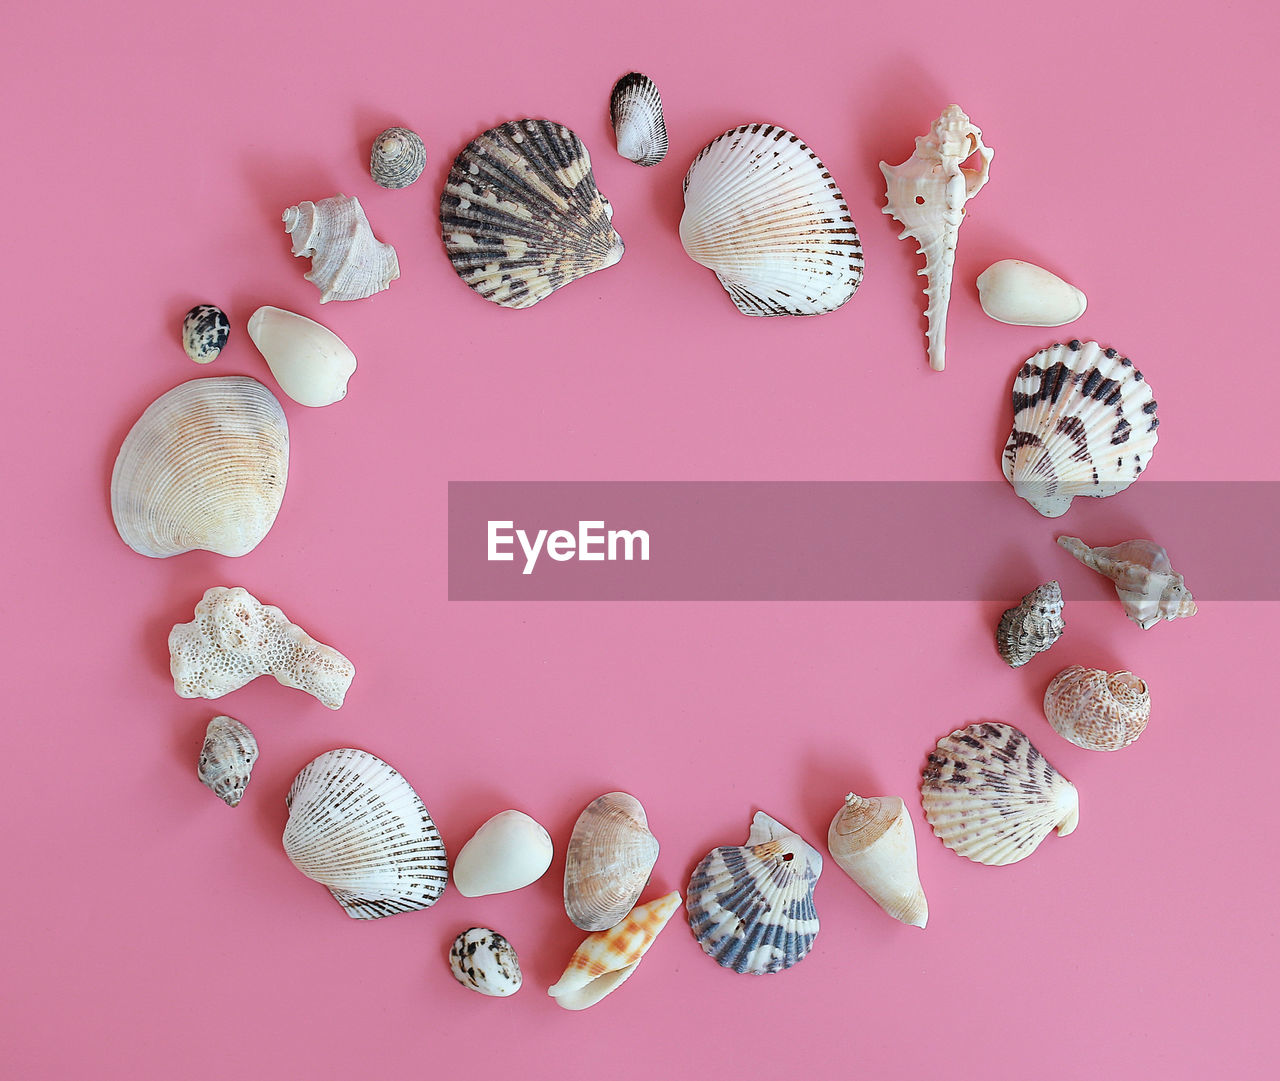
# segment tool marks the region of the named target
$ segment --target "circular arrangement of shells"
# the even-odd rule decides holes
[[[547,993],[566,1010],[590,1008],[630,978],[666,923],[683,906],[693,938],[714,962],[739,974],[767,975],[795,966],[813,950],[820,926],[813,898],[824,856],[801,836],[759,810],[743,844],[717,846],[698,862],[685,889],[643,900],[661,851],[642,803],[628,792],[608,792],[584,807],[567,842],[563,887],[565,916],[587,935]],[[468,899],[523,889],[543,878],[555,855],[550,832],[522,810],[504,809],[485,821],[451,861],[427,807],[404,775],[367,750],[338,747],[301,768],[286,796],[285,854],[303,875],[324,885],[351,918],[370,919],[429,908],[450,881]],[[679,237],[690,258],[712,270],[740,312],[754,317],[832,313],[852,300],[863,276],[863,248],[843,193],[825,165],[799,136],[775,125],[749,122],[710,139],[685,171]],[[149,405],[122,443],[111,478],[111,512],[121,539],[139,554],[161,559],[196,550],[243,557],[264,540],[281,510],[290,462],[285,409],[266,384],[242,375],[184,381]],[[616,264],[625,251],[582,138],[561,123],[525,117],[477,134],[454,158],[438,202],[442,244],[460,280],[485,300],[507,308],[531,307],[579,278]],[[1157,443],[1157,404],[1143,373],[1113,347],[1074,339],[1050,345],[1019,364],[1012,385],[1013,427],[1003,453],[1003,472],[1015,493],[1046,518],[1065,514],[1076,496],[1105,497],[1124,491],[1146,469]],[[1068,836],[1079,822],[1079,793],[1017,726],[983,721],[945,734],[927,756],[920,787],[922,813],[942,844],[978,864],[1007,865],[1028,858],[1051,832]],[[356,673],[353,663],[241,587],[213,586],[168,639],[176,694],[213,700],[267,674],[338,710]],[[928,364],[941,371],[958,232],[968,201],[987,185],[993,153],[962,109],[950,104],[898,167],[881,162],[889,214],[924,255]],[[836,806],[826,842],[833,861],[891,918],[924,930],[930,912],[918,871],[914,828],[902,798],[849,793]],[[281,219],[323,303],[373,297],[400,277],[396,248],[377,239],[358,198],[341,194],[285,208]],[[1112,752],[1138,740],[1150,717],[1150,688],[1138,676],[1071,664],[1044,690],[1044,717],[1055,732],[1081,748]],[[319,409],[343,400],[356,367],[355,353],[329,329],[305,316],[264,305],[248,320],[247,332],[286,397]],[[1195,602],[1164,548],[1144,538],[1096,548],[1064,535],[1058,543],[1085,566],[1112,580],[1127,617],[1143,629],[1196,614]],[[1084,314],[1085,294],[1047,270],[1019,260],[1000,260],[976,280],[983,310],[999,322],[1057,327]],[[648,169],[662,164],[669,150],[662,96],[651,77],[632,71],[614,84],[608,106],[619,155]],[[1065,632],[1063,591],[1054,580],[1032,588],[995,628],[996,652],[1014,669],[1054,646]],[[260,747],[247,724],[222,714],[208,722],[196,777],[231,808],[243,801]],[[489,997],[510,997],[523,983],[512,941],[492,928],[470,927],[456,936],[448,964],[460,985]],[[424,173],[427,148],[415,132],[395,125],[372,140],[369,179],[387,190],[406,189]],[[180,329],[183,349],[198,364],[214,361],[230,339],[231,321],[215,304],[190,309]]]

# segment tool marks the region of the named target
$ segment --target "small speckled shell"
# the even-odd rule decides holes
[[[1049,684],[1044,697],[1045,716],[1054,730],[1075,745],[1091,750],[1112,751],[1132,744],[1144,731],[1149,720],[1151,704],[1149,690],[1145,682],[1127,671],[1112,673],[1073,665],[1060,672]]]
[[[620,78],[611,91],[610,114],[620,156],[643,166],[653,166],[662,161],[667,154],[668,140],[660,92],[651,78],[638,72],[632,72]]]
[[[587,806],[577,820],[567,848],[564,887],[564,901],[567,914],[576,927],[589,931],[605,930],[618,924],[634,906],[649,879],[659,853],[659,843],[649,829],[644,808],[636,798],[624,792],[612,792],[599,797]]]
[[[257,741],[251,730],[241,722],[227,716],[217,716],[209,722],[198,763],[197,774],[201,782],[230,807],[236,807],[241,801],[259,752]]]
[[[996,631],[996,643],[999,654],[1012,667],[1022,666],[1037,654],[1050,648],[1063,633],[1065,626],[1062,614],[1064,605],[1058,581],[1050,581],[1025,595],[1017,606],[1007,609],[1002,615]]]
[[[414,131],[396,126],[384,130],[373,141],[370,160],[370,172],[373,180],[381,187],[394,190],[407,187],[420,177],[426,165],[426,150],[422,140]]]
[[[440,222],[446,250],[458,276],[483,298],[505,307],[522,308],[538,303],[557,289],[585,275],[614,265],[623,256],[623,242],[612,226],[612,207],[596,187],[589,152],[578,136],[564,125],[544,120],[526,119],[503,124],[480,134],[458,154],[450,170],[440,202]]]
[[[202,304],[194,307],[183,317],[182,336],[184,350],[190,359],[201,365],[215,360],[227,342],[230,330],[230,323],[225,313],[214,305]]]
[[[504,936],[488,928],[473,927],[458,935],[450,949],[449,960],[450,969],[457,981],[464,987],[490,997],[507,997],[516,993],[522,985],[522,975],[516,951]]]

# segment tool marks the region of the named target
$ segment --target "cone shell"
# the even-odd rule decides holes
[[[837,865],[889,915],[908,925],[925,928],[928,917],[928,906],[918,873],[914,830],[903,800],[897,797],[863,798],[850,792],[829,827],[828,848]]]
[[[377,240],[358,199],[340,194],[317,202],[307,201],[285,209],[281,219],[291,238],[293,256],[311,258],[311,270],[303,276],[320,290],[320,303],[362,299],[387,288],[400,274],[397,255],[393,246]]]
[[[638,72],[632,72],[622,77],[612,88],[610,103],[610,118],[615,131],[618,152],[621,156],[642,166],[653,166],[662,161],[668,150],[668,141],[660,92],[651,78]]]
[[[822,161],[799,137],[784,129],[760,123],[736,127],[713,140],[696,156],[684,179],[685,208],[680,224],[681,241],[690,258],[714,271],[741,313],[754,316],[813,315],[831,312],[851,300],[863,276],[862,246],[843,194]]]
[[[922,783],[922,801],[927,821],[944,844],[966,858],[988,865],[1008,865],[1029,856],[1046,836],[1055,829],[1061,837],[1070,834],[1078,825],[1078,795],[1075,787],[1051,766],[1021,730],[1006,724],[990,722],[971,725],[945,736],[929,756]]]
[[[574,953],[559,981],[547,993],[564,1009],[581,1010],[595,1004],[630,978],[659,933],[679,906],[681,898],[677,890],[632,909],[622,921],[612,928],[591,934]]]
[[[370,171],[372,179],[380,186],[387,189],[401,189],[407,187],[420,177],[426,165],[426,151],[422,139],[414,132],[406,128],[395,126],[384,130],[373,141],[370,159]]]
[[[241,722],[227,716],[217,716],[209,722],[198,762],[197,774],[200,781],[229,806],[234,807],[240,803],[259,753],[257,741],[251,730]]]
[[[454,886],[464,897],[477,897],[513,891],[537,881],[548,869],[553,857],[553,844],[548,831],[527,814],[514,809],[503,811],[487,820],[465,844],[453,861]]]
[[[1169,621],[1196,615],[1197,607],[1182,575],[1174,572],[1166,550],[1155,542],[1143,539],[1130,540],[1114,546],[1091,548],[1078,538],[1063,536],[1057,542],[1086,566],[1113,581],[1119,598],[1128,618],[1145,630],[1164,620]]]
[[[346,397],[348,382],[357,365],[356,356],[338,336],[321,324],[298,314],[271,306],[262,306],[254,312],[247,325],[247,331],[255,346],[262,355],[281,389],[296,403],[310,407],[321,407],[336,403]]]
[[[659,852],[658,841],[649,830],[644,808],[636,798],[624,792],[612,792],[599,797],[587,806],[577,820],[567,848],[564,887],[565,908],[570,920],[582,930],[595,931],[608,929],[619,923],[636,903],[647,882]]]
[[[371,919],[429,907],[442,895],[448,878],[445,847],[425,806],[404,777],[381,759],[361,750],[347,748],[326,752],[301,769],[285,798],[290,812],[282,840],[287,856],[304,875],[324,884],[352,918]]]
[[[441,199],[440,220],[445,248],[459,277],[482,297],[507,308],[524,308],[540,302],[557,289],[585,275],[614,265],[623,256],[623,242],[612,226],[612,207],[596,187],[588,150],[576,134],[563,125],[545,120],[527,119],[502,124],[479,135],[459,153],[450,170]]]
[[[230,330],[230,321],[224,312],[214,305],[202,304],[194,307],[183,317],[182,336],[184,350],[190,359],[201,365],[214,361],[227,342]]]
[[[282,407],[268,389],[257,381],[240,375],[191,380],[167,392],[148,407],[127,435],[116,458],[111,481],[112,516],[120,536],[135,552],[160,559],[198,549],[232,557],[247,554],[262,541],[276,519],[286,487],[289,459],[288,427]]]
[[[1002,615],[996,631],[996,643],[999,654],[1012,667],[1022,666],[1037,654],[1050,648],[1063,633],[1065,626],[1062,614],[1064,604],[1058,581],[1050,581],[1025,595],[1017,606],[1007,609]]]
[[[746,845],[718,847],[706,855],[695,870],[689,884],[686,903],[691,929],[701,948],[720,965],[743,974],[770,974],[791,967],[808,955],[820,927],[812,896],[822,869],[822,856],[801,838],[763,812],[755,815]]]
[[[1041,350],[1021,366],[1013,383],[1014,426],[1003,455],[1003,472],[1017,493],[1047,518],[1063,515],[1076,495],[1103,497],[1120,492],[1135,480],[1147,466],[1157,440],[1156,403],[1142,373],[1114,349],[1075,340]]]
[[[1146,728],[1150,714],[1150,693],[1145,682],[1127,671],[1111,673],[1075,665],[1062,670],[1050,683],[1044,697],[1045,715],[1054,730],[1075,745],[1088,749],[1104,751],[1117,750],[1134,742]]]
[[[490,997],[507,997],[517,992],[522,985],[522,975],[516,951],[504,936],[488,928],[472,927],[458,935],[451,947],[449,957],[450,969],[454,976],[464,987]]]

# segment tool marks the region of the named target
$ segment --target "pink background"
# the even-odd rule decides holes
[[[483,1077],[1253,1078],[1267,1076],[1275,1006],[1275,803],[1274,604],[1205,603],[1196,619],[1142,633],[1097,591],[1068,603],[1066,635],[1051,653],[1011,672],[991,649],[1000,604],[450,604],[446,598],[446,482],[493,479],[994,479],[1009,422],[1008,387],[1018,362],[1062,333],[994,324],[979,311],[973,278],[996,257],[1026,257],[1063,274],[1089,293],[1089,312],[1067,332],[1129,353],[1155,387],[1163,424],[1150,478],[1276,480],[1275,247],[1276,10],[1259,2],[1187,7],[1088,0],[1050,6],[945,4],[523,5],[344,4],[10,5],[2,49],[7,154],[5,236],[6,724],[3,1071],[10,1078]],[[615,787],[642,799],[663,849],[646,897],[681,888],[706,850],[742,839],[761,808],[820,844],[845,791],[904,795],[914,815],[932,918],[926,932],[893,923],[829,861],[816,895],[822,929],[811,957],[785,974],[749,979],[717,968],[673,921],[625,988],[584,1014],[563,1013],[545,994],[580,937],[560,909],[563,845],[582,806]],[[352,345],[361,361],[345,402],[317,411],[287,403],[294,459],[278,524],[250,556],[144,560],[120,543],[108,512],[109,470],[123,435],[155,396],[196,375],[267,372],[243,328],[263,302],[318,317]],[[520,893],[469,901],[451,889],[431,911],[357,924],[282,855],[283,795],[298,768],[326,748],[366,747],[406,773],[454,851],[496,810],[521,807],[551,829],[558,855],[547,878]],[[701,145],[730,126],[757,120],[792,127],[840,181],[866,248],[867,278],[851,305],[817,320],[748,320],[679,245],[680,177]],[[502,310],[468,292],[443,256],[436,221],[439,189],[455,151],[486,126],[527,115],[559,119],[583,136],[628,248],[622,262],[521,313]],[[943,733],[982,718],[1018,723],[1081,791],[1081,828],[1011,868],[982,868],[946,851],[924,825],[915,791],[925,754]],[[214,704],[175,697],[165,636],[212,584],[242,585],[354,659],[359,674],[340,713],[264,679]],[[949,101],[971,114],[997,156],[961,236],[945,375],[927,370],[916,256],[884,215],[879,159],[899,162]],[[278,221],[284,206],[341,192],[360,196],[380,237],[397,245],[403,274],[386,294],[321,309]],[[1155,716],[1140,743],[1110,757],[1073,748],[1047,728],[1038,703],[1049,677],[1071,662],[1134,670],[1152,684]],[[614,153],[605,105],[613,80],[636,67],[655,77],[666,99],[670,157],[644,171]],[[498,928],[520,951],[527,984],[511,1001],[486,1000],[455,985],[444,960],[454,934],[477,922]],[[250,723],[263,751],[244,803],[232,812],[193,779],[204,724],[221,711]],[[380,191],[365,173],[369,139],[391,122],[415,127],[430,147],[427,175],[407,191]],[[230,312],[234,335],[216,364],[197,369],[177,342],[182,313],[207,300]],[[1010,575],[1007,602],[1063,567],[1046,522],[1034,578]]]

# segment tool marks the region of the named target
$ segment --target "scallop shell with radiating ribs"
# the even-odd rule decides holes
[[[1110,751],[1123,748],[1134,742],[1147,727],[1151,706],[1149,690],[1146,682],[1126,671],[1112,673],[1073,665],[1060,672],[1049,684],[1044,697],[1045,716],[1054,730],[1075,745],[1088,749]]]
[[[1086,566],[1113,581],[1118,596],[1129,619],[1145,630],[1164,620],[1170,621],[1195,615],[1197,606],[1181,575],[1173,572],[1167,551],[1153,541],[1142,539],[1129,540],[1115,546],[1091,548],[1078,538],[1063,536],[1057,542]]]
[[[482,297],[507,308],[525,308],[537,303],[557,289],[585,275],[615,265],[623,255],[624,245],[612,225],[612,207],[596,187],[589,152],[578,136],[564,125],[544,120],[526,119],[503,124],[480,134],[458,154],[450,170],[441,198],[440,219],[445,248],[458,276]]]
[[[681,241],[690,258],[714,271],[741,313],[754,316],[815,315],[834,311],[852,298],[863,276],[863,249],[844,196],[824,164],[798,136],[773,125],[756,123],[737,127],[712,140],[693,161],[684,179],[685,208],[680,224]]]
[[[686,905],[693,934],[702,949],[720,965],[744,974],[770,974],[797,964],[808,955],[820,927],[812,896],[822,869],[822,856],[797,835],[763,812],[756,813],[745,846],[721,846],[708,853],[695,869],[687,891]]]
[[[1017,606],[1007,609],[1002,615],[996,631],[996,642],[999,655],[1012,667],[1018,667],[1028,662],[1033,656],[1050,648],[1063,633],[1065,626],[1062,615],[1064,604],[1058,581],[1049,581],[1025,595]]]
[[[386,288],[401,275],[394,246],[377,240],[358,199],[340,194],[317,202],[305,201],[284,211],[282,220],[291,237],[293,256],[310,256],[313,266],[303,277],[320,288],[320,303],[363,299]]]
[[[1002,470],[1016,492],[1046,518],[1065,514],[1075,496],[1105,497],[1121,491],[1135,481],[1149,463],[1157,438],[1156,402],[1148,383],[1128,358],[1095,342],[1072,341],[1042,349],[1020,367],[1012,387],[1014,426],[1004,451]]]
[[[580,930],[595,931],[607,929],[619,923],[633,907],[647,882],[659,852],[659,843],[649,829],[644,808],[636,798],[624,792],[610,792],[596,799],[585,808],[576,822],[567,848],[564,887],[564,903],[569,918]]]
[[[288,426],[281,404],[263,384],[245,376],[225,376],[192,380],[170,390],[149,406],[126,436],[115,462],[111,483],[111,513],[120,536],[134,551],[161,559],[200,548],[226,556],[244,556],[263,540],[276,518],[284,496],[289,464]]]
[[[257,741],[252,731],[244,723],[227,716],[217,716],[209,722],[198,762],[197,774],[201,782],[230,807],[236,807],[241,801],[259,752]]]
[[[351,918],[371,919],[429,907],[443,894],[447,881],[446,849],[428,811],[406,779],[386,762],[363,750],[343,748],[321,754],[298,773],[285,800],[290,812],[282,840],[287,855],[301,873],[325,885]]]
[[[952,850],[980,864],[1005,865],[1025,859],[1055,828],[1061,837],[1070,834],[1078,825],[1078,795],[1074,786],[1051,766],[1020,729],[1001,723],[977,723],[951,733],[938,742],[936,750],[929,754],[922,785],[922,801],[925,815],[936,835]]]
[[[610,106],[610,118],[615,131],[618,152],[621,156],[642,166],[653,166],[662,161],[668,151],[668,140],[663,113],[662,98],[655,83],[648,76],[632,71],[617,81],[611,93]]]

